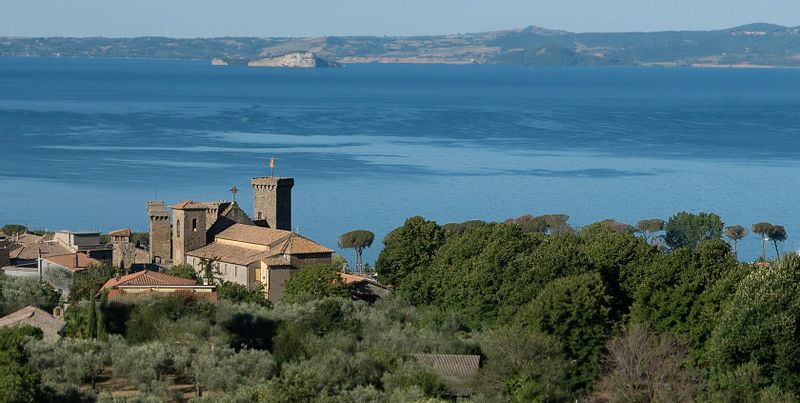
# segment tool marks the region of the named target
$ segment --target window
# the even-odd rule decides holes
[[[257,215],[257,219],[260,220],[264,217],[262,217],[262,212],[258,212]]]
[[[177,237],[180,237],[181,235],[181,222],[182,221],[178,220],[176,222],[176,233]]]
[[[195,232],[197,231],[197,219],[193,219],[192,222],[192,231]]]

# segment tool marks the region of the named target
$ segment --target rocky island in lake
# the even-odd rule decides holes
[[[340,67],[341,64],[318,57],[315,53],[309,52],[291,52],[280,55],[264,57],[247,61],[239,59],[231,60],[233,59],[216,58],[212,59],[212,65],[220,66],[235,65],[246,65],[250,67],[296,68],[321,68]]]

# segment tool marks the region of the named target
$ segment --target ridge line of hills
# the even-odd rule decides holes
[[[475,33],[421,36],[340,36],[285,38],[230,37],[198,38],[136,37],[132,38],[0,37],[0,56],[37,56],[150,58],[210,60],[214,58],[235,59],[254,59],[296,52],[311,52],[325,59],[345,64],[362,63],[420,63],[469,64],[513,64],[555,66],[597,65],[610,66],[752,66],[800,67],[800,26],[794,27],[757,23],[722,30],[601,33],[578,33],[547,29],[533,26],[521,29]]]

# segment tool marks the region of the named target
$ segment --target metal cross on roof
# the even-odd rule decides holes
[[[233,198],[233,202],[236,202],[236,195],[239,191],[239,189],[235,186],[233,186],[230,190],[230,191],[232,194]]]

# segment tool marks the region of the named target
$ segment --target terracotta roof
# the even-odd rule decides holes
[[[480,365],[480,356],[476,355],[427,354],[414,354],[413,357],[421,364],[431,367],[436,374],[448,385],[450,394],[454,396],[469,396],[472,392],[469,386],[470,378],[474,377],[478,373]]]
[[[144,270],[139,272],[123,276],[118,279],[114,278],[108,280],[99,291],[118,287],[133,286],[186,286],[196,285],[196,281],[192,279],[188,279],[169,275],[163,273],[153,272],[148,270]]]
[[[292,235],[292,232],[287,231],[241,224],[236,223],[217,235],[217,238],[237,241],[264,246],[269,246],[274,243]]]
[[[298,254],[329,253],[333,253],[333,250],[319,244],[309,239],[297,234],[292,234],[292,236],[285,241],[282,245],[276,247],[274,250],[280,250],[281,253],[293,255]]]
[[[187,253],[187,256],[192,256],[205,259],[214,259],[222,262],[245,266],[271,256],[275,255],[275,251],[267,251],[230,245],[215,242]]]
[[[199,203],[191,200],[187,200],[182,202],[168,206],[172,209],[177,210],[204,210],[208,208],[205,204]]]
[[[10,259],[31,260],[38,259],[40,248],[43,257],[70,253],[70,250],[54,241],[48,240],[52,238],[51,236],[45,237],[27,234],[21,234],[18,241],[13,241],[9,246],[10,251],[9,254]]]
[[[62,318],[58,318],[34,306],[28,306],[19,310],[4,317],[0,318],[0,327],[4,327],[20,325],[28,325],[36,327],[42,330],[46,338],[56,338],[64,327],[65,323]]]
[[[132,232],[130,228],[124,228],[126,229],[115,230],[117,231],[112,231],[108,233],[108,236],[115,237],[130,237]]]
[[[353,284],[362,282],[366,281],[368,282],[375,283],[375,281],[371,280],[371,279],[351,274],[343,273],[344,272],[339,272],[339,274],[343,282],[347,284]]]
[[[102,262],[90,257],[84,253],[80,252],[72,253],[57,255],[53,255],[43,258],[45,260],[53,264],[61,266],[74,271],[82,270],[90,266],[101,266]],[[77,255],[77,267],[75,264],[75,258]]]

